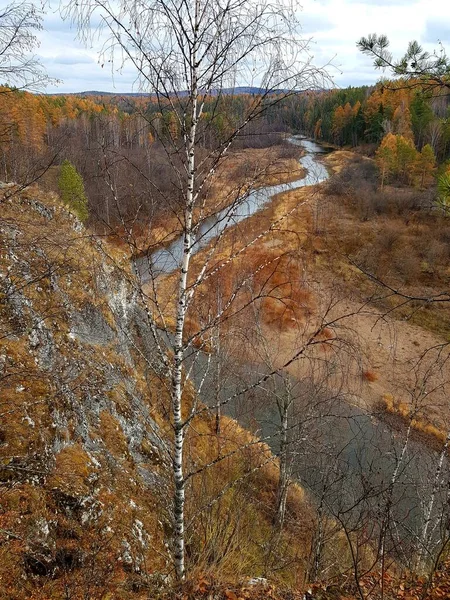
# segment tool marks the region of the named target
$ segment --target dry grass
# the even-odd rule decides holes
[[[54,467],[50,474],[48,481],[49,485],[53,488],[61,491],[70,495],[81,496],[87,494],[89,490],[88,481],[88,477],[94,470],[92,462],[86,451],[82,448],[80,444],[73,444],[65,447],[56,455]]]
[[[447,433],[429,421],[424,413],[413,411],[410,405],[400,401],[390,394],[384,394],[379,403],[379,408],[382,414],[392,418],[388,421],[397,428],[406,428],[411,426],[413,433],[418,440],[437,451],[441,451],[446,441]]]
[[[195,573],[219,574],[223,581],[236,583],[246,576],[270,576],[271,581],[294,587],[303,581],[312,532],[313,516],[309,509],[303,490],[297,485],[291,486],[288,498],[286,527],[280,539],[276,541],[276,560],[272,557],[273,522],[279,473],[277,463],[267,445],[259,441],[230,418],[222,417],[220,436],[215,435],[213,419],[195,423],[187,441],[190,455],[197,463],[203,464],[220,456],[232,455],[196,476],[192,484],[189,506],[189,513],[196,515],[189,545]],[[233,484],[224,495],[231,481]],[[286,568],[279,568],[285,562]]]
[[[328,251],[326,257],[330,268],[335,272],[344,271],[347,256],[369,273],[406,294],[413,296],[434,296],[446,290],[449,275],[450,245],[450,221],[431,209],[433,197],[429,190],[423,192],[407,187],[399,188],[387,187],[381,192],[377,187],[377,178],[370,171],[372,162],[349,153],[336,152],[325,159],[333,166],[338,166],[339,176],[330,180],[326,187],[328,191],[329,219],[324,225]],[[423,308],[412,303],[404,305],[402,298],[397,298],[379,287],[378,294],[387,297],[378,305],[391,310],[397,304],[403,306],[391,313],[393,317],[408,318],[414,323],[445,337],[449,336],[450,310],[446,303],[424,303]],[[363,294],[369,291],[366,277],[354,279]]]

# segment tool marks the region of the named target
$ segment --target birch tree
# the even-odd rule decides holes
[[[42,28],[43,11],[30,2],[11,2],[0,9],[0,76],[1,80],[12,86],[16,86],[22,89],[38,90],[55,80],[50,80],[41,64],[33,53],[39,45],[37,34]]]
[[[180,250],[162,267],[149,258],[145,278],[151,290],[153,333],[163,369],[170,381],[171,417],[174,438],[173,465],[174,496],[173,503],[174,524],[173,549],[175,570],[178,580],[185,578],[185,509],[186,477],[184,470],[184,445],[186,434],[198,407],[197,400],[187,407],[182,400],[186,379],[186,361],[189,354],[192,358],[194,343],[217,325],[232,303],[235,293],[230,295],[195,336],[188,336],[186,330],[187,315],[200,285],[224,266],[213,263],[214,247],[207,252],[202,265],[193,278],[191,260],[196,250],[213,236],[205,224],[214,176],[231,146],[268,107],[294,93],[323,85],[323,73],[312,65],[307,42],[300,37],[294,3],[282,0],[257,2],[246,0],[139,0],[112,2],[105,0],[87,0],[66,2],[62,7],[63,15],[77,24],[81,37],[87,41],[93,33],[91,22],[100,22],[98,38],[103,41],[101,60],[120,67],[127,62],[134,66],[139,88],[153,94],[158,103],[157,124],[147,112],[142,114],[153,126],[153,133],[164,149],[172,171],[172,187],[165,199],[180,226],[177,233],[182,239]],[[212,129],[220,116],[220,103],[228,92],[241,85],[257,86],[257,93],[231,125],[208,149],[202,146],[206,131]],[[169,330],[164,310],[159,301],[157,280],[164,271],[176,271],[177,288],[173,330],[170,335],[167,349],[167,336],[163,339],[161,330]],[[220,215],[222,234],[233,222],[238,208],[249,195],[250,184],[231,199],[227,210]],[[160,127],[161,122],[170,122],[171,127]],[[244,250],[240,248],[228,261]],[[257,236],[246,245],[256,243]]]

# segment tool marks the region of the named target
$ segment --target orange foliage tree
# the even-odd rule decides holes
[[[392,176],[396,179],[406,183],[411,183],[413,177],[415,166],[420,156],[414,146],[413,142],[401,135],[389,133],[384,137],[376,154],[376,162],[380,172],[383,187],[385,182]]]

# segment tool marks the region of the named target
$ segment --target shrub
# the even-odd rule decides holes
[[[74,166],[69,160],[64,160],[61,166],[60,173],[58,181],[58,185],[62,201],[82,222],[86,221],[89,215],[88,208],[88,203],[84,188],[83,179]]]
[[[368,191],[375,190],[377,186],[378,176],[376,167],[372,161],[356,157],[354,162],[345,165],[339,173],[335,173],[325,184],[325,193],[329,195],[348,196],[350,197],[361,194],[361,190]]]
[[[369,382],[374,382],[378,380],[378,374],[374,371],[369,369],[364,371],[363,371],[362,375],[363,379]]]

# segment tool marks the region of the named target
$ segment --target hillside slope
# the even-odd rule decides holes
[[[33,589],[44,584],[43,597],[68,586],[66,574],[85,566],[69,585],[74,589],[90,584],[101,598],[104,589],[125,572],[139,572],[141,563],[150,561],[153,569],[165,567],[169,558],[162,542],[162,525],[156,520],[159,497],[167,492],[166,445],[152,410],[156,388],[138,370],[151,351],[144,313],[138,306],[134,289],[98,242],[91,240],[77,220],[48,198],[43,203],[35,189],[1,200],[0,301],[1,484],[1,521],[0,574],[4,598],[33,597]],[[161,554],[148,553],[155,545],[161,548]]]
[[[0,579],[3,599],[149,598],[171,589],[166,585],[172,581],[171,543],[171,431],[166,384],[155,356],[149,317],[125,255],[94,237],[50,195],[31,187],[22,191],[3,184],[0,195]],[[289,526],[277,540],[277,552],[273,553],[273,519],[279,470],[266,445],[259,443],[231,419],[223,418],[221,440],[214,434],[214,418],[197,419],[189,438],[189,459],[195,464],[213,462],[219,449],[234,456],[190,480],[188,512],[191,527],[188,539],[188,557],[197,574],[207,572],[235,582],[266,573],[276,559],[275,581],[290,586],[303,582],[310,540],[312,517],[299,487],[292,485],[288,505]],[[238,447],[248,448],[241,454],[235,452]]]

